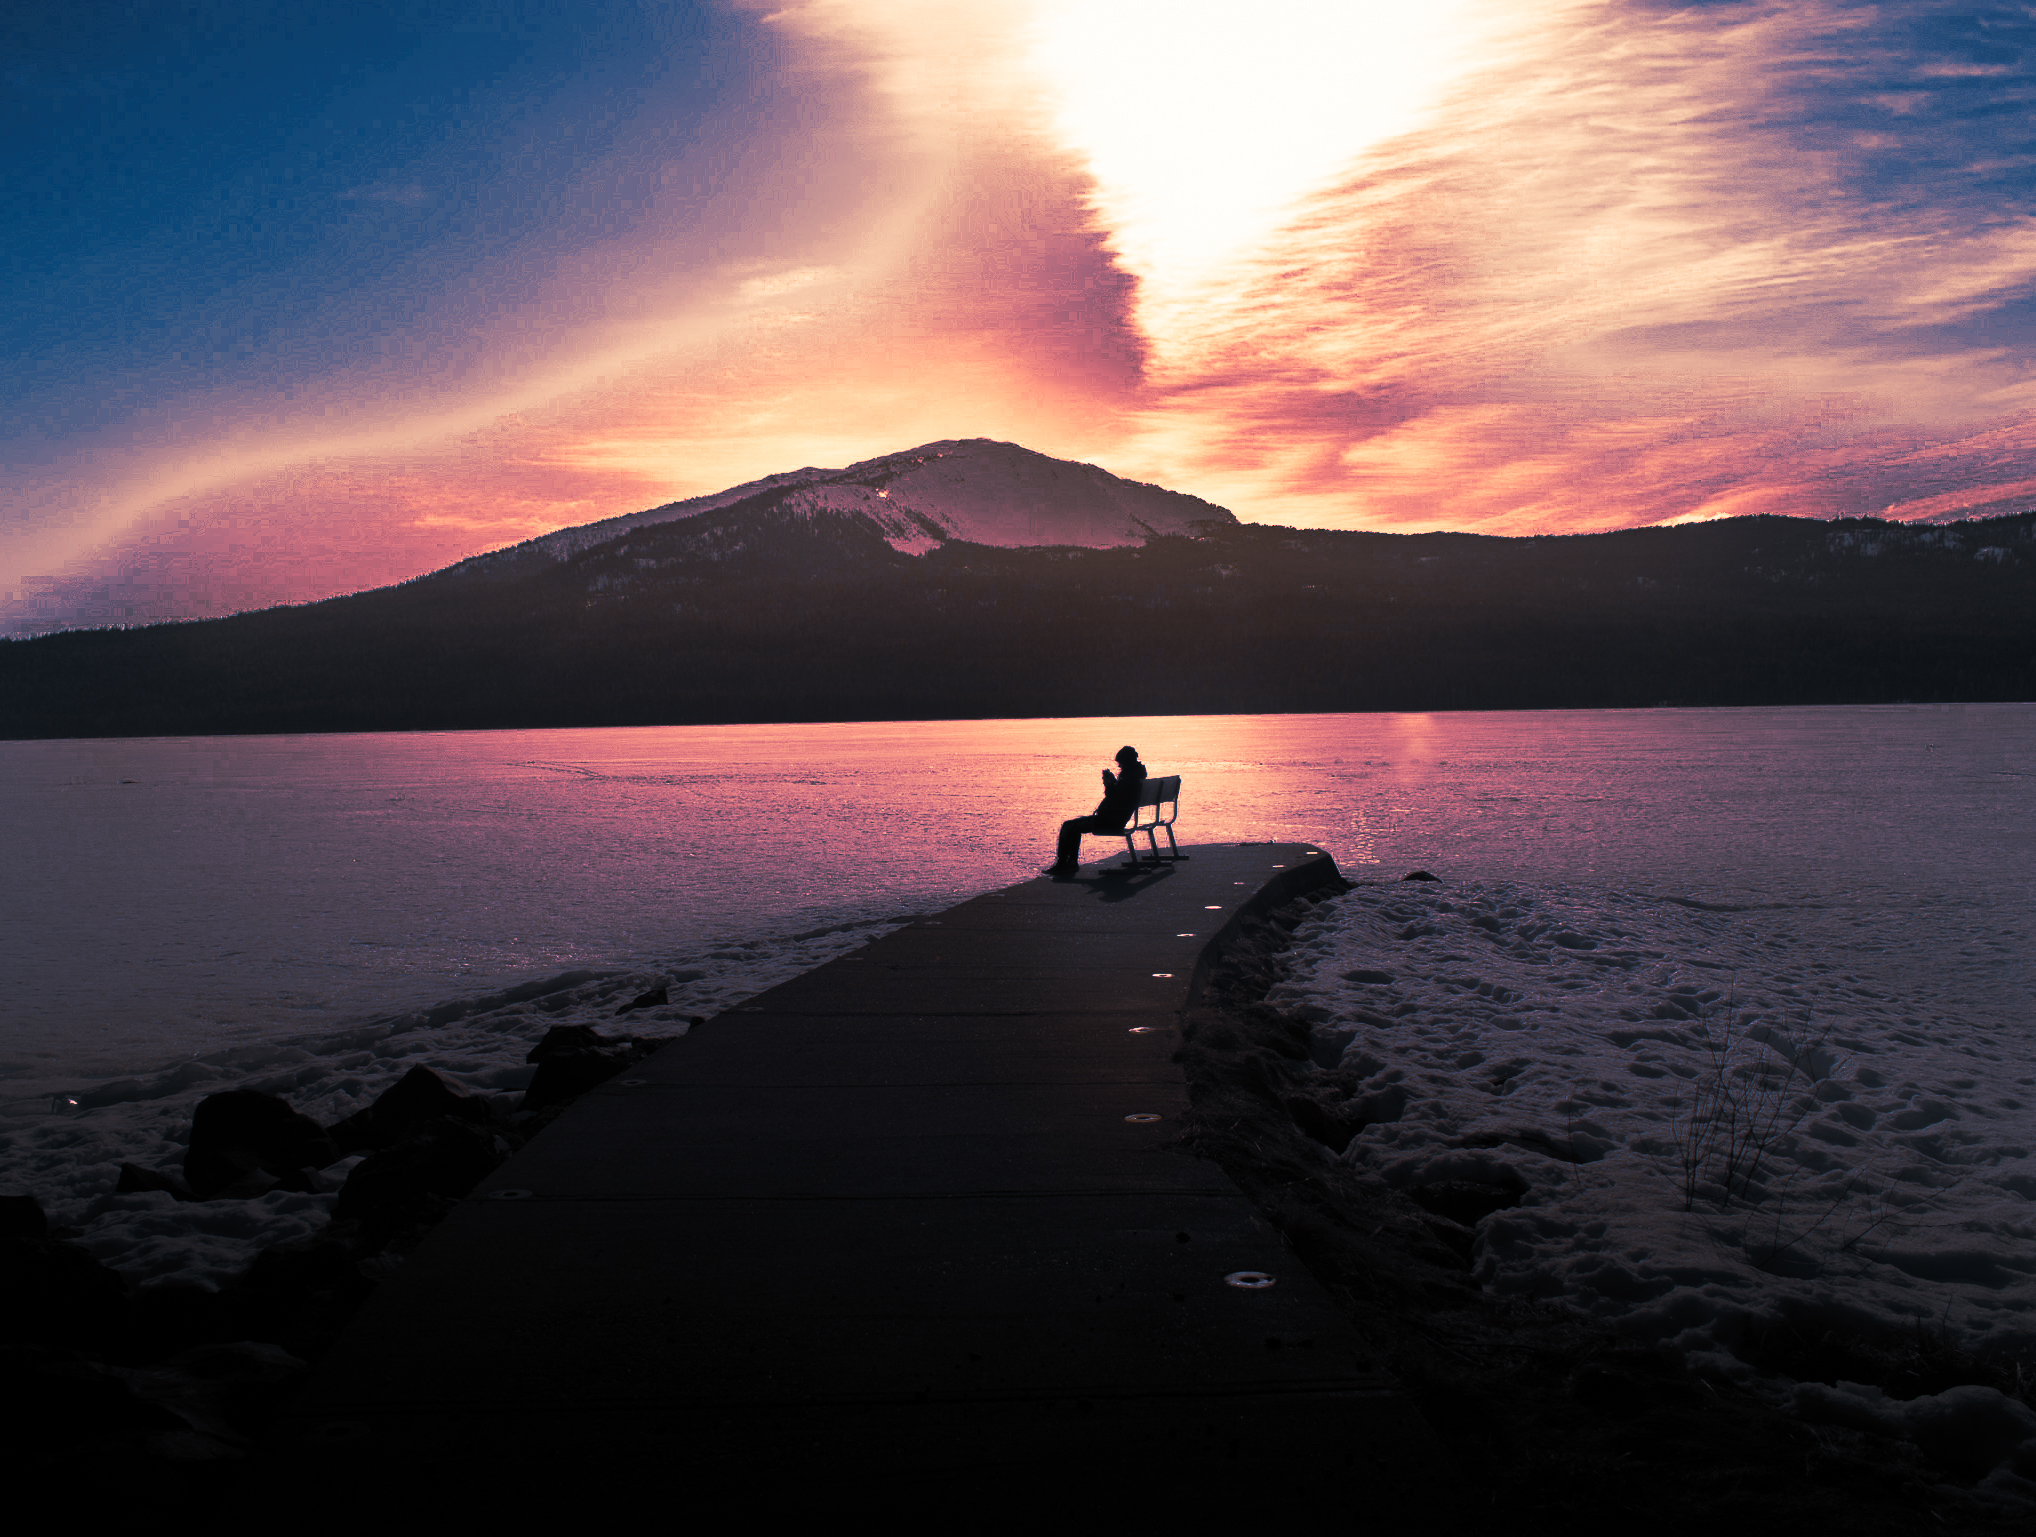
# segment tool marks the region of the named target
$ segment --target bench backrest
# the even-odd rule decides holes
[[[1142,786],[1138,810],[1134,816],[1134,822],[1155,825],[1171,822],[1174,817],[1162,814],[1161,808],[1171,805],[1177,815],[1181,776],[1147,777]],[[1148,807],[1154,811],[1149,823],[1144,815]]]

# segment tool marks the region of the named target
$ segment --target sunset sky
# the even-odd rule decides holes
[[[2030,9],[1983,3],[1642,4],[1634,0],[787,0],[784,5],[462,0],[18,0],[3,16],[6,186],[0,630],[210,613],[379,586],[529,536],[807,465],[837,465],[939,438],[994,437],[1205,497],[1252,521],[1413,531],[1576,532],[1758,512],[1940,517],[2036,507],[2036,149]]]

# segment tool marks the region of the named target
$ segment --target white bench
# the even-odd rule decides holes
[[[1121,832],[1126,841],[1128,854],[1133,865],[1142,861],[1134,840],[1136,835],[1143,834],[1148,840],[1156,864],[1160,859],[1157,843],[1157,832],[1164,830],[1167,836],[1172,860],[1180,858],[1172,829],[1178,814],[1178,802],[1181,776],[1146,778],[1141,790],[1140,801],[1132,820]]]

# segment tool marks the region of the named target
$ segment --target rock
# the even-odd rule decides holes
[[[586,1050],[555,1055],[544,1059],[523,1097],[520,1108],[527,1110],[569,1101],[619,1073],[638,1059],[640,1054],[627,1045],[605,1050]]]
[[[81,1247],[47,1237],[11,1236],[0,1238],[0,1341],[92,1351],[105,1348],[122,1334],[129,1322],[127,1282]]]
[[[119,1164],[119,1172],[116,1193],[167,1192],[181,1202],[198,1199],[186,1184],[172,1176],[128,1162]]]
[[[552,1026],[526,1056],[526,1063],[540,1063],[552,1056],[587,1050],[596,1050],[623,1043],[629,1038],[611,1038],[602,1036],[594,1027],[586,1025]]]
[[[618,1017],[637,1009],[669,1005],[669,985],[661,985],[655,989],[644,993],[623,1006],[616,1011]]]
[[[31,1195],[0,1197],[0,1237],[43,1238],[49,1233],[47,1218],[38,1201]]]
[[[90,1450],[102,1457],[109,1452],[139,1452],[150,1433],[188,1431],[188,1423],[171,1411],[138,1397],[121,1373],[72,1351],[40,1346],[0,1345],[0,1404],[5,1406],[0,1427],[24,1477],[30,1464],[19,1460],[19,1453],[60,1453]]]
[[[340,1156],[387,1148],[440,1119],[450,1118],[478,1125],[491,1125],[497,1117],[489,1103],[451,1084],[429,1068],[418,1066],[375,1099],[371,1105],[334,1125],[328,1132]]]
[[[1405,874],[1401,879],[1405,881],[1439,881],[1441,878],[1423,869]]]
[[[487,1131],[458,1119],[444,1118],[418,1130],[391,1147],[373,1153],[352,1169],[334,1204],[335,1222],[358,1222],[370,1241],[377,1244],[400,1232],[436,1221],[507,1157],[507,1145]]]
[[[137,1397],[179,1418],[191,1428],[173,1440],[160,1434],[150,1436],[151,1450],[185,1461],[243,1456],[273,1424],[273,1418],[308,1372],[308,1364],[277,1344],[248,1340],[199,1344],[142,1370],[123,1373]]]
[[[131,1306],[132,1322],[129,1345],[133,1358],[146,1361],[157,1360],[199,1343],[218,1343],[248,1338],[253,1331],[238,1287],[211,1290],[190,1284],[168,1284],[142,1287],[134,1293]]]
[[[421,1213],[414,1205],[392,1213],[386,1226],[372,1232],[359,1220],[336,1221],[308,1238],[268,1246],[230,1287],[233,1302],[246,1327],[238,1338],[278,1342],[292,1354],[312,1360],[326,1351],[377,1283],[363,1272],[362,1262],[403,1229],[432,1221],[452,1204],[432,1198],[433,1204]]]
[[[342,1156],[324,1130],[276,1096],[252,1089],[235,1089],[207,1096],[195,1109],[185,1164],[186,1181],[198,1199],[243,1198],[273,1187],[307,1191],[321,1188],[315,1173]]]
[[[665,1038],[606,1038],[588,1026],[564,1026],[551,1028],[525,1059],[538,1064],[538,1071],[520,1102],[520,1110],[529,1111],[569,1101],[615,1075],[667,1043]]]
[[[359,1226],[351,1222],[335,1222],[308,1238],[270,1245],[260,1252],[240,1278],[240,1285],[247,1290],[282,1297],[299,1297],[334,1287],[349,1287],[359,1280],[358,1263],[362,1257]]]

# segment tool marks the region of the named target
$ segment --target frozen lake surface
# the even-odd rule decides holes
[[[1059,819],[1090,810],[1115,747],[1132,742],[1155,773],[1181,773],[1183,842],[1317,839],[1362,886],[1304,930],[1283,996],[1312,1017],[1370,1109],[1349,1156],[1404,1184],[1448,1176],[1518,1180],[1532,1195],[1480,1224],[1479,1263],[1488,1283],[1646,1322],[1693,1353],[1723,1350],[1750,1297],[1834,1288],[1873,1316],[1949,1316],[1963,1336],[2003,1344],[2028,1337],[2036,1215],[2032,776],[2036,778],[2036,706],[1109,719],[0,743],[8,864],[0,938],[11,1003],[0,1044],[0,1193],[31,1192],[100,1255],[141,1279],[217,1282],[260,1248],[322,1224],[332,1196],[300,1193],[179,1206],[166,1195],[111,1195],[120,1160],[175,1170],[196,1100],[225,1086],[264,1087],[329,1125],[420,1063],[506,1103],[530,1076],[523,1053],[553,1023],[615,1025],[617,1003],[669,980],[671,1007],[630,1016],[629,1027],[660,1034],[810,967],[903,919],[1036,874]],[[1819,1100],[1760,1190],[1679,1183],[1676,1095],[1707,1062],[1696,1026],[1735,1031],[1741,1066],[1772,1036],[1819,1050]],[[1416,867],[1446,878],[1439,886],[1395,882]]]
[[[573,969],[716,969],[814,931],[928,911],[1028,876],[1049,858],[1052,826],[1093,806],[1099,768],[1128,740],[1157,772],[1184,775],[1181,835],[1191,841],[1320,838],[1352,876],[1426,866],[1443,875],[1592,884],[1705,899],[1822,904],[1846,953],[1924,957],[1937,982],[1995,999],[2027,954],[2001,935],[2029,927],[2036,706],[1158,718],[0,743],[0,798],[11,873],[0,895],[0,961],[9,980],[0,1074],[29,1086],[145,1070],[171,1058],[336,1028]]]

